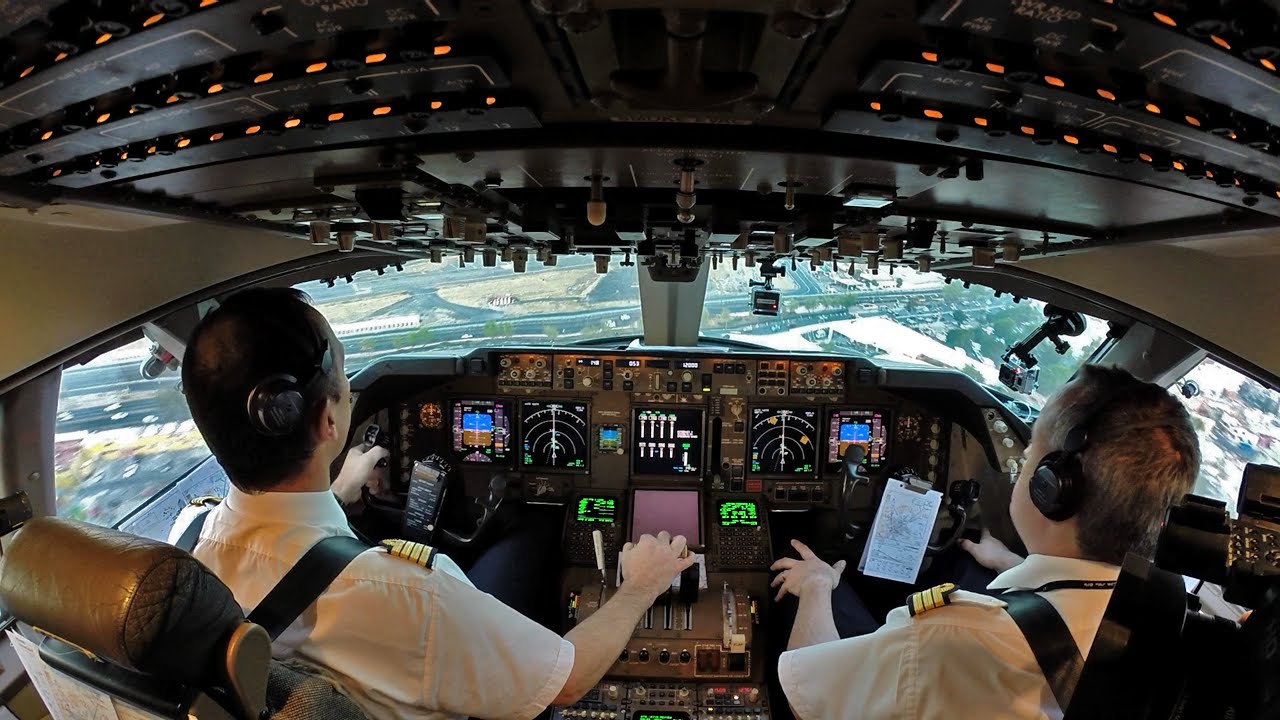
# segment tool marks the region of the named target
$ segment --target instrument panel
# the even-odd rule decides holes
[[[524,498],[567,501],[577,492],[638,487],[694,487],[712,492],[763,496],[770,507],[835,504],[833,481],[841,475],[843,453],[851,443],[865,447],[864,469],[873,474],[907,466],[944,489],[948,473],[951,428],[948,419],[880,388],[873,373],[848,360],[691,353],[678,355],[605,352],[498,352],[488,353],[483,363],[401,402],[393,418],[393,482],[406,486],[414,460],[447,446],[467,481],[480,482],[498,468],[518,479]]]

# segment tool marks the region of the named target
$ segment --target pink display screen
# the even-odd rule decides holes
[[[632,503],[631,542],[635,541],[643,534],[657,535],[661,531],[667,531],[673,536],[684,535],[689,544],[701,545],[700,523],[699,492],[686,490],[635,490]]]

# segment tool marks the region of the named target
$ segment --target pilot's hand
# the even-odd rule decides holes
[[[999,540],[995,538],[984,527],[981,537],[980,542],[976,543],[963,538],[959,542],[960,547],[971,555],[979,564],[988,569],[998,572],[1003,572],[1021,563],[1025,559],[1010,550]]]
[[[687,548],[687,540],[682,534],[672,538],[668,532],[662,531],[656,536],[643,534],[636,543],[627,542],[624,546],[620,560],[624,586],[643,594],[650,602],[669,589],[675,577],[695,562],[695,556],[691,553],[686,557],[680,557]]]
[[[770,568],[780,571],[771,584],[772,588],[780,586],[776,599],[780,601],[788,592],[798,598],[805,592],[832,592],[838,584],[846,564],[844,560],[837,561],[833,566],[820,559],[804,544],[798,540],[794,539],[790,542],[800,555],[800,559],[785,557],[778,560]]]
[[[368,487],[372,494],[379,495],[385,492],[384,486],[386,474],[383,470],[376,468],[377,462],[389,457],[389,449],[377,445],[366,451],[360,446],[355,446],[348,451],[339,475],[330,488],[344,506],[352,504],[361,499],[361,487]]]

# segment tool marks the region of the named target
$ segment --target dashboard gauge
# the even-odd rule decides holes
[[[920,422],[919,417],[912,415],[903,415],[899,420],[897,431],[898,436],[901,440],[910,442],[919,438]]]
[[[784,409],[769,407],[752,407],[751,412],[751,423],[749,437],[751,475],[759,476],[784,476],[809,475],[815,472],[818,454],[818,430],[817,409]]]
[[[522,400],[520,408],[522,435],[522,466],[530,468],[561,470],[586,470],[590,448],[589,415],[587,405],[573,402],[553,402],[537,400]]]
[[[441,404],[432,402],[430,403],[424,403],[419,409],[419,419],[421,426],[427,429],[437,430],[443,427],[444,423],[444,417]]]

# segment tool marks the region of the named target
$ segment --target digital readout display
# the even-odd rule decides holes
[[[617,507],[615,498],[599,496],[585,496],[578,499],[576,511],[576,521],[582,523],[594,523],[611,524],[615,522]]]
[[[759,526],[758,508],[756,503],[748,501],[723,501],[719,503],[718,515],[720,527],[732,527],[736,526],[755,527]]]

